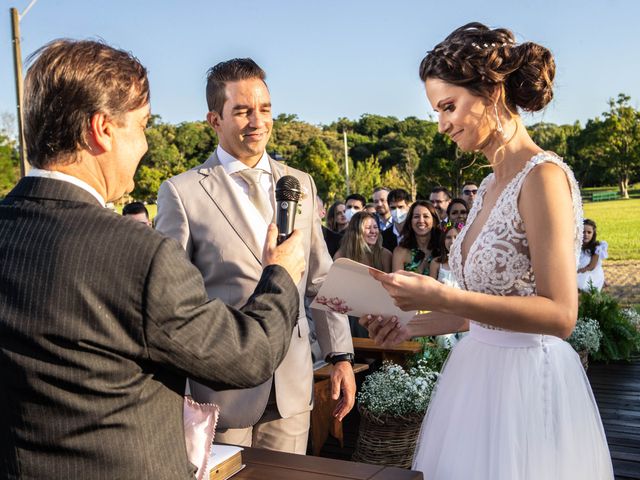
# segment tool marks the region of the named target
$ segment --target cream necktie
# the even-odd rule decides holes
[[[248,194],[249,199],[254,205],[258,211],[265,220],[266,223],[271,223],[273,215],[272,210],[271,203],[265,190],[260,183],[260,178],[263,173],[268,173],[260,169],[248,168],[237,172],[237,175],[243,178],[249,187]]]

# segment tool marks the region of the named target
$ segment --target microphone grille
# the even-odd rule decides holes
[[[275,196],[277,201],[299,201],[302,195],[300,183],[297,178],[290,175],[283,176],[277,181],[275,189]]]

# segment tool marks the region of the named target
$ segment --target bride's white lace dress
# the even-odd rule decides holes
[[[554,336],[512,332],[472,322],[470,332],[453,350],[440,379],[423,425],[414,459],[414,468],[424,472],[427,480],[594,480],[613,479],[612,465],[602,425],[593,395],[578,356],[566,342]],[[575,231],[575,253],[579,256],[582,239],[582,209],[579,191],[572,172],[558,157],[550,153],[535,155],[501,193],[485,224],[472,245],[463,266],[461,248],[465,235],[483,207],[484,193],[494,174],[489,175],[481,184],[467,223],[451,248],[450,265],[461,288],[494,295],[536,295],[535,276],[531,267],[526,229],[518,210],[518,198],[524,179],[535,166],[543,162],[553,162],[565,171],[571,185],[574,207]]]

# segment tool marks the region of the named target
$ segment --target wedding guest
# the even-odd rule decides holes
[[[402,189],[394,189],[389,192],[387,199],[393,224],[392,227],[382,232],[383,246],[393,252],[402,237],[401,233],[404,226],[408,211],[411,204],[411,197],[408,192]]]
[[[131,202],[123,207],[122,215],[127,217],[137,222],[150,226],[152,225],[150,220],[148,211],[145,205],[141,202]]]
[[[382,247],[381,240],[381,236],[377,224],[375,216],[367,212],[362,211],[355,214],[351,220],[342,240],[340,248],[336,253],[334,260],[341,258],[347,258],[385,272],[391,272],[391,267],[392,253]],[[349,320],[352,336],[363,338],[369,337],[366,329],[359,324],[357,317],[349,316]]]
[[[455,224],[460,223],[466,223],[467,218],[468,214],[468,208],[466,203],[464,199],[458,198],[454,198],[450,203],[447,209],[447,213],[448,221]]]
[[[391,252],[383,247],[375,215],[365,212],[357,212],[351,220],[342,240],[341,245],[334,257],[334,260],[340,258],[348,258],[355,261],[372,267],[385,272],[390,272],[391,268],[392,256]]]
[[[345,212],[345,204],[341,201],[337,201],[332,204],[327,213],[326,222],[327,226],[322,228],[324,239],[330,256],[333,257],[338,249],[344,233],[349,223],[346,219]]]
[[[588,380],[575,351],[564,340],[574,329],[578,310],[576,263],[582,244],[582,209],[579,187],[570,169],[558,156],[539,147],[530,137],[519,113],[540,111],[553,99],[554,60],[550,50],[531,41],[516,45],[514,34],[505,28],[491,29],[477,22],[458,28],[426,54],[420,66],[420,78],[425,84],[428,101],[438,114],[439,132],[449,136],[462,151],[482,151],[494,171],[481,183],[471,218],[451,247],[449,263],[462,289],[451,288],[432,278],[408,272],[374,274],[401,309],[430,311],[406,326],[392,319],[363,317],[360,322],[369,328],[371,337],[385,347],[413,337],[461,330],[470,319],[470,333],[455,346],[440,376],[418,439],[413,466],[431,480],[521,480],[554,479],[613,480],[613,469],[605,434]]]
[[[374,203],[373,203],[370,202],[365,205],[364,211],[373,215],[377,214],[376,213],[376,209]]]
[[[602,289],[605,283],[605,277],[602,265],[602,261],[608,257],[608,245],[606,241],[597,241],[597,226],[593,220],[585,219],[583,223],[584,226],[582,247],[578,267],[577,274],[578,290],[587,291],[593,287],[598,291]]]
[[[326,210],[324,202],[321,197],[318,194],[316,197],[316,206],[318,214],[321,220],[324,220],[326,216]]]
[[[347,196],[345,203],[345,216],[348,223],[355,213],[359,212],[364,210],[366,205],[366,198],[362,195],[358,193],[354,193]]]
[[[438,255],[439,232],[437,211],[430,202],[423,200],[418,200],[411,205],[402,232],[402,240],[393,252],[392,271],[401,270],[429,275],[429,265],[434,255]]]
[[[464,182],[462,189],[462,198],[467,204],[469,209],[471,209],[477,193],[478,191],[478,186],[473,182]]]
[[[375,210],[373,213],[375,213],[380,231],[383,232],[392,226],[392,220],[388,203],[388,194],[390,190],[385,187],[375,187],[373,194],[373,202]]]
[[[441,186],[437,186],[432,189],[429,200],[435,208],[438,216],[439,221],[446,222],[447,220],[446,212],[452,197],[451,194],[447,188]]]
[[[443,227],[440,237],[440,255],[434,258],[430,265],[430,276],[444,284],[455,288],[459,288],[458,283],[449,265],[449,252],[451,247],[465,224],[459,223],[454,223],[450,222]]]
[[[347,227],[349,222],[346,218],[345,213],[346,209],[345,204],[343,201],[338,200],[333,203],[329,209],[327,213],[327,217],[326,222],[329,229],[335,232],[343,232]]]

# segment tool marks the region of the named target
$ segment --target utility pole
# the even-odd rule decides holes
[[[16,94],[17,104],[17,117],[19,144],[20,161],[21,177],[23,177],[29,172],[29,166],[27,160],[27,155],[24,135],[23,116],[22,108],[23,104],[23,93],[22,60],[20,44],[20,30],[19,25],[20,17],[16,8],[10,8],[12,31],[12,37],[14,64]]]
[[[17,116],[20,160],[21,177],[24,177],[28,172],[30,168],[29,166],[25,139],[24,134],[23,111],[23,87],[22,64],[22,59],[20,41],[20,21],[28,12],[36,2],[38,0],[32,0],[21,15],[16,8],[11,8],[10,11],[12,30],[12,39],[14,63],[15,82],[17,105]]]
[[[345,168],[346,188],[346,192],[347,196],[350,195],[349,177],[348,154],[347,136],[346,132],[346,128],[343,128],[343,138],[344,146]]]

